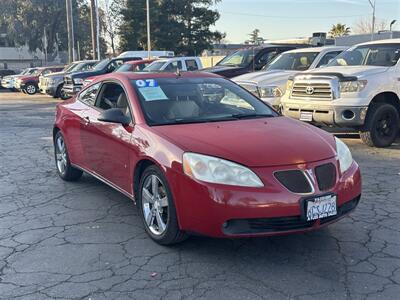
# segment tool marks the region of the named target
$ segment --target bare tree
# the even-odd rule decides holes
[[[116,52],[117,34],[117,29],[121,21],[120,12],[123,4],[123,0],[102,0],[102,4],[104,16],[104,29],[108,36],[108,42],[111,48],[113,56],[114,56]]]
[[[367,34],[371,33],[372,23],[371,19],[369,18],[363,18],[358,21],[358,22],[354,24],[353,28],[353,32],[357,34]],[[379,19],[381,20],[376,19],[375,24],[375,30],[373,31],[377,32],[388,28],[388,22],[383,19]]]

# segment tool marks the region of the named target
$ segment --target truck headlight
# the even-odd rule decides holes
[[[74,84],[83,84],[83,81],[85,81],[81,78],[76,78],[74,79],[73,80]]]
[[[350,151],[346,144],[339,139],[335,137],[336,145],[337,156],[339,160],[339,164],[341,173],[343,173],[349,169],[353,161],[353,159]]]
[[[367,84],[367,81],[365,80],[359,80],[355,81],[345,81],[339,82],[340,92],[342,93],[359,92],[363,90]]]
[[[291,88],[292,90],[293,84],[293,80],[291,79],[289,79],[286,84],[286,91],[289,92],[290,92]]]
[[[194,153],[188,152],[183,154],[183,169],[185,174],[191,177],[201,181],[212,183],[229,185],[251,187],[264,187],[263,183],[255,173],[249,169],[241,165],[220,158]]]
[[[260,87],[258,88],[259,92],[261,98],[265,98],[280,97],[282,96],[282,91],[276,86],[263,86],[265,87]]]

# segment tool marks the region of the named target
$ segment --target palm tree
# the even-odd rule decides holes
[[[330,37],[334,38],[338,37],[345,36],[349,35],[351,29],[344,24],[338,23],[336,25],[332,25],[332,27],[330,31],[329,32]]]

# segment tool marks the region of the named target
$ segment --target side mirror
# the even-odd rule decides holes
[[[130,118],[125,115],[120,108],[112,108],[102,112],[98,118],[99,121],[122,124],[124,126],[129,125],[131,121]]]

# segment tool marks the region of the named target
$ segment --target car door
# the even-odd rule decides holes
[[[132,119],[131,111],[127,94],[122,85],[117,82],[112,81],[103,83],[98,94],[95,104],[89,115],[88,134],[88,140],[86,143],[93,171],[102,178],[124,191],[129,193],[131,183],[129,174],[130,158],[129,151],[133,125],[124,126],[121,124],[99,121],[98,119],[102,112],[112,108],[118,108],[124,111],[125,114]]]

